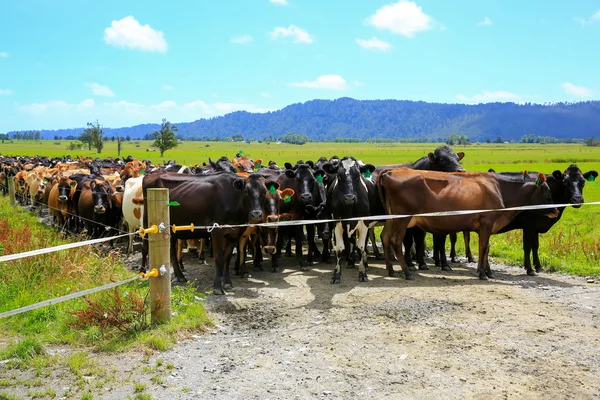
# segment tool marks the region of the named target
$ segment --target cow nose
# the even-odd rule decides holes
[[[124,187],[121,185],[119,185],[115,187],[116,191],[119,192],[124,192]]]
[[[353,204],[355,202],[356,198],[356,196],[352,194],[346,194],[348,195],[344,195],[344,199],[346,204]]]
[[[321,236],[322,240],[330,240],[331,238],[331,232],[327,231],[328,232],[322,232]]]
[[[105,208],[104,206],[100,206],[98,205],[94,207],[94,211],[99,214],[103,214],[105,212]]]
[[[275,215],[269,215],[267,218],[267,222],[272,223],[278,222],[279,221],[279,217]]]
[[[271,255],[275,253],[276,249],[276,247],[274,246],[264,246],[263,248],[263,252],[266,254]]]
[[[58,200],[61,202],[66,202],[67,200],[67,196],[63,195],[59,196]]]
[[[253,221],[262,220],[263,213],[260,210],[250,211],[250,220]]]
[[[309,193],[305,193],[301,195],[301,200],[304,202],[310,202],[312,199],[312,195]]]

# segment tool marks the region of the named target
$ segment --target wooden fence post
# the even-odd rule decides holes
[[[8,191],[9,193],[9,200],[12,207],[16,206],[15,191],[14,180],[14,176],[7,176]]]
[[[169,189],[148,189],[145,205],[148,213],[148,227],[155,225],[159,227],[159,233],[148,235],[149,245],[149,264],[150,270],[155,267],[162,274],[155,278],[150,278],[150,296],[151,318],[152,323],[163,323],[171,321],[171,298],[170,255],[170,233],[171,235],[169,212]]]

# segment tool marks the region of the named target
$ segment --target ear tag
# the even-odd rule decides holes
[[[238,172],[237,168],[233,168],[233,172],[236,173]]]
[[[145,175],[145,170],[141,170],[140,173],[141,175]]]
[[[595,177],[592,175],[591,175],[585,180],[589,182],[593,182],[595,181]]]
[[[371,171],[367,169],[363,174],[364,177],[366,178],[370,178],[372,174],[371,175]]]
[[[172,201],[168,203],[168,206],[172,207],[181,206],[179,205],[181,204],[176,201]]]
[[[287,194],[285,194],[284,199],[284,203],[289,203],[291,201],[291,197]]]
[[[255,167],[256,170],[258,170],[262,168],[262,166],[259,162]]]
[[[316,181],[320,183],[324,182],[323,181],[323,175],[319,174],[316,177]]]
[[[527,182],[528,182],[532,179],[529,177],[524,177],[524,181]]]
[[[269,193],[272,195],[275,195],[276,193],[275,185],[270,185],[269,189]]]
[[[241,156],[244,154],[243,150],[241,150],[237,153]]]
[[[535,183],[536,186],[540,186],[541,184],[541,180],[542,179],[538,178]]]

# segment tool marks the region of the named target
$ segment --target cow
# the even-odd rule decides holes
[[[113,201],[114,189],[110,182],[96,179],[83,182],[80,196],[78,202],[78,211],[87,229],[87,232],[90,237],[97,238],[101,237],[108,227],[112,227],[116,228],[116,221],[115,214],[120,215],[121,209],[116,206]]]
[[[142,226],[141,223],[144,211],[144,204],[134,204],[133,199],[143,197],[142,184],[145,175],[143,175],[133,178],[128,178],[125,183],[125,188],[122,203],[122,209],[123,217],[128,226],[128,230],[130,234],[135,232]],[[133,250],[133,235],[129,235],[129,239],[127,253],[131,254]]]
[[[43,202],[43,199],[46,187],[46,181],[35,172],[31,172],[27,177],[27,184],[29,192],[29,197],[31,201],[31,206],[33,210],[37,208],[39,214],[41,214]]]
[[[356,245],[359,255],[359,281],[368,281],[367,270],[367,259],[365,249],[368,231],[377,221],[369,221],[368,217],[375,214],[379,214],[382,210],[377,191],[371,180],[363,175],[368,171],[369,176],[375,169],[375,165],[367,164],[360,165],[354,157],[343,157],[336,166],[330,163],[323,165],[324,171],[336,174],[335,180],[331,183],[327,193],[327,210],[334,219],[341,219],[363,217],[364,219],[352,221],[336,222],[334,230],[334,250],[336,254],[336,263],[331,281],[332,285],[341,282],[341,271],[340,262],[345,246],[344,234],[350,238],[357,233]]]
[[[489,173],[448,173],[401,168],[385,170],[379,175],[377,184],[380,196],[387,212],[392,215],[410,215],[443,211],[499,209],[512,207],[553,203],[551,193],[544,174],[539,174],[536,183],[511,180]],[[479,234],[479,247],[478,274],[480,279],[494,278],[488,260],[490,235],[497,233],[511,221],[519,212],[512,210],[449,216],[432,216],[397,218],[387,220],[382,233],[384,247],[392,251],[386,251],[386,266],[391,277],[395,275],[392,265],[393,252],[395,252],[407,280],[414,279],[411,271],[407,268],[402,249],[402,242],[407,229],[416,226],[425,231],[440,234],[446,234],[463,231],[473,231]],[[554,216],[559,210],[553,210],[545,215]],[[417,242],[417,246],[423,246],[422,242]]]
[[[48,198],[48,203],[49,213],[56,218],[59,229],[63,232],[66,228],[64,223],[69,222],[69,229],[72,226],[73,216],[76,216],[76,207],[73,198],[74,198],[77,186],[77,182],[71,179],[60,172],[53,182]]]
[[[190,175],[171,173],[159,173],[147,175],[143,181],[143,193],[145,199],[149,188],[169,188],[169,200],[179,202],[179,206],[169,208],[171,225],[180,225],[211,226],[215,223],[234,225],[245,224],[249,222],[262,222],[267,212],[262,208],[263,202],[250,200],[264,197],[267,190],[264,184],[264,179],[257,175],[250,175],[245,178],[226,172],[203,175]],[[224,289],[233,288],[229,271],[229,265],[233,250],[246,228],[215,228],[209,233],[205,230],[197,229],[193,231],[179,231],[171,233],[171,262],[178,281],[187,281],[180,269],[176,254],[177,239],[194,239],[211,235],[216,268],[216,273],[213,288],[214,294],[224,294]],[[148,227],[148,212],[145,206],[143,220],[143,225]],[[144,252],[147,252],[148,241],[144,241]]]
[[[539,259],[538,251],[539,247],[539,235],[548,232],[561,218],[565,207],[558,207],[559,214],[554,218],[548,218],[535,211],[525,211],[519,214],[507,225],[498,232],[502,233],[518,229],[523,231],[524,267],[528,275],[534,276],[543,269]],[[572,164],[564,171],[556,170],[551,174],[546,175],[546,181],[550,188],[554,202],[560,204],[572,204],[574,208],[579,208],[584,203],[583,190],[587,181],[594,181],[599,172],[593,170],[583,173],[576,164]],[[511,179],[522,180],[521,174],[507,172],[498,174]],[[531,264],[531,255],[533,259],[534,270]]]

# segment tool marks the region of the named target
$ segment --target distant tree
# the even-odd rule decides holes
[[[104,145],[103,132],[102,128],[97,119],[95,124],[87,122],[87,127],[82,135],[82,137],[88,140],[88,146],[90,151],[92,146],[96,149],[97,153],[101,153]],[[80,138],[81,141],[84,142],[85,141]]]
[[[232,136],[232,140],[236,142],[243,142],[244,140],[243,136],[241,134],[237,134]]]
[[[131,139],[130,135],[127,135],[125,139],[127,141],[131,141]]]
[[[92,146],[92,137],[91,132],[87,129],[85,129],[81,135],[79,137],[79,141],[81,141],[83,143],[88,145],[88,150],[92,151],[91,150]]]
[[[486,138],[486,141],[485,142],[489,144],[490,142],[491,144],[491,139],[490,138]]]
[[[117,140],[118,156],[120,156],[122,145],[122,143],[123,139],[117,134],[116,136]],[[113,135],[113,139],[114,141],[114,137]]]
[[[114,142],[116,138],[115,137],[114,135],[110,137],[110,139],[113,143]]]
[[[159,149],[160,153],[160,157],[163,157],[165,151],[177,147],[178,143],[175,134],[178,130],[176,126],[172,124],[163,117],[160,130],[153,133],[153,137],[155,140],[152,146]]]
[[[53,139],[54,137],[54,140],[59,140],[59,136],[58,135],[54,135]]]
[[[40,141],[41,139],[41,133],[39,131],[35,131],[37,132],[34,132],[34,140],[36,141]]]
[[[494,142],[497,143],[504,143],[504,139],[502,137],[498,136]]]

